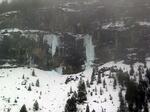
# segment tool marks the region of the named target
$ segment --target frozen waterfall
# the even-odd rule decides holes
[[[95,50],[92,40],[92,36],[88,35],[85,35],[84,38],[84,44],[86,51],[86,64],[85,62],[86,67],[90,67],[92,65],[95,58]]]
[[[59,46],[59,37],[57,35],[51,34],[49,35],[45,35],[43,40],[46,41],[47,41],[47,43],[50,47],[50,51],[52,55],[52,57],[55,55],[57,47]]]

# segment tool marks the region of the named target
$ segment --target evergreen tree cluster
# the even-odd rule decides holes
[[[33,105],[33,109],[34,111],[38,111],[39,109],[39,105],[37,100],[36,100]],[[25,104],[21,107],[20,112],[28,112]]]
[[[118,112],[148,112],[148,103],[149,95],[148,97],[149,91],[148,91],[149,86],[149,82],[150,78],[149,80],[150,73],[148,68],[146,71],[146,75],[144,71],[143,72],[144,68],[140,66],[138,69],[138,74],[137,72],[136,76],[133,75],[135,75],[134,72],[134,68],[132,65],[129,73],[128,75],[128,73],[124,73],[122,70],[118,70],[117,75],[118,80],[120,85],[124,88],[125,85],[126,89],[125,99],[122,94],[123,89],[122,88],[120,92],[119,93],[120,105],[120,109],[119,107]],[[138,76],[139,77],[139,81],[137,84],[136,80],[135,80],[131,78],[130,80],[130,77],[134,77],[132,76],[136,77]],[[142,76],[145,75],[146,79],[143,79]]]

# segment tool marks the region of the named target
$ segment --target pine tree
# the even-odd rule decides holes
[[[70,94],[73,93],[72,87],[70,87]]]
[[[33,110],[38,111],[39,109],[39,105],[37,101],[37,99],[33,105]]]
[[[79,81],[78,90],[78,102],[81,103],[82,103],[87,100],[86,93],[87,95],[85,83],[82,79]]]
[[[93,108],[92,112],[96,112]]]
[[[29,91],[33,90],[31,89],[31,85],[29,85],[28,90]]]
[[[146,61],[144,61],[144,68],[148,67],[147,66]]]
[[[40,85],[39,78],[36,82],[36,87],[40,87]]]
[[[125,98],[126,99],[128,104],[133,104],[136,98],[136,95],[134,95],[138,93],[137,85],[139,85],[133,81],[129,81],[127,87]]]
[[[143,73],[139,72],[139,81],[142,81],[142,74]]]
[[[71,99],[68,99],[66,104],[65,107],[65,112],[77,112],[76,101],[75,97],[73,96],[72,95]]]
[[[106,74],[102,73],[102,77],[106,76],[104,75]]]
[[[130,76],[133,76],[134,74],[134,68],[132,64],[130,67],[131,68],[130,71]]]
[[[109,95],[111,101],[113,99],[111,95]]]
[[[148,79],[150,83],[150,70],[148,68],[146,71],[146,76]]]
[[[104,94],[103,93],[103,91],[101,87],[100,88],[100,95]]]
[[[86,82],[87,87],[90,88],[90,84],[88,79]]]
[[[120,106],[118,112],[127,112],[128,108],[127,110],[126,103],[125,102],[122,94],[122,90],[120,90],[119,95],[120,102]]]
[[[24,104],[21,108],[20,112],[27,112],[26,105]]]
[[[36,76],[35,73],[34,69],[32,72],[32,76]]]
[[[24,79],[25,78],[23,73],[22,79]]]
[[[77,101],[77,96],[78,96],[76,91],[73,92],[73,96]]]
[[[107,87],[106,86],[106,83],[104,78],[103,83],[103,88]]]
[[[103,107],[101,112],[104,112]]]
[[[95,86],[95,95],[97,95],[97,88]]]
[[[98,77],[97,85],[98,84],[102,83],[101,82],[101,74],[99,72]]]
[[[17,100],[15,99],[14,103],[17,103]]]
[[[87,105],[86,108],[86,112],[90,112],[89,105]]]
[[[149,112],[147,101],[146,100],[144,107],[144,112]]]
[[[93,83],[96,79],[95,74],[95,69],[93,69],[93,72],[92,72],[90,84],[93,85]]]
[[[113,88],[116,89],[117,83],[116,78],[114,78]]]

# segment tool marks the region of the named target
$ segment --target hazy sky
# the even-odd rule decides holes
[[[0,0],[0,4],[2,1],[6,1],[4,0]],[[12,0],[7,0],[10,1]]]

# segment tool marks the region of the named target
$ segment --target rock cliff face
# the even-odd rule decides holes
[[[47,68],[52,67],[56,68],[61,66],[64,67],[64,71],[66,68],[66,72],[71,73],[69,72],[74,71],[78,72],[78,70],[81,70],[92,65],[93,65],[95,58],[95,46],[93,45],[92,36],[88,35],[76,35],[69,33],[59,34],[57,33],[53,34],[49,32],[40,31],[32,30],[24,31],[26,30],[12,29],[4,29],[6,30],[1,30],[1,48],[3,48],[6,46],[5,50],[1,49],[1,60],[11,59],[15,59],[17,64],[22,62],[22,60],[24,64],[29,64],[30,66],[35,64],[39,66],[40,67],[45,67]],[[7,57],[3,56],[7,54]],[[70,70],[68,72],[67,68],[68,69]]]
[[[149,41],[150,43],[149,33],[150,29],[149,24],[144,22],[141,22],[131,25],[128,27],[123,24],[115,23],[108,23],[95,31],[91,34],[87,34],[65,33],[54,33],[45,31],[35,30],[29,30],[9,29],[5,29],[1,30],[0,37],[0,49],[1,53],[0,58],[2,60],[1,64],[5,62],[4,60],[8,60],[9,59],[13,60],[13,64],[15,59],[17,64],[30,65],[37,65],[41,68],[49,69],[52,68],[62,68],[65,73],[71,73],[78,72],[92,65],[97,64],[101,64],[111,60],[125,60],[125,62],[131,64],[138,61],[145,62],[145,58],[149,56],[150,54],[148,50],[150,48]]]

